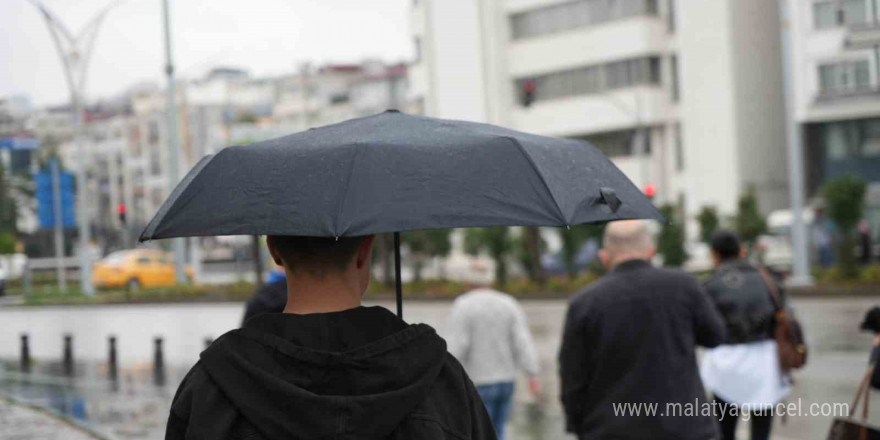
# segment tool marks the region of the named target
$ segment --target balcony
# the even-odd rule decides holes
[[[513,128],[523,131],[553,136],[569,137],[632,128],[638,125],[660,125],[676,119],[677,113],[667,90],[658,86],[639,86],[598,94],[575,96],[537,102],[527,108],[516,104],[509,110]]]
[[[845,48],[854,50],[861,49],[868,49],[880,45],[880,23],[872,22],[863,23],[850,25],[847,29],[847,34],[844,43]]]
[[[869,99],[876,100],[880,95],[880,87],[873,85],[867,85],[859,87],[831,90],[819,91],[815,99],[816,103],[827,103],[846,100],[861,99]]]
[[[584,65],[600,64],[610,61],[641,56],[652,53],[664,53],[670,49],[673,37],[668,33],[666,24],[662,18],[654,16],[640,16],[531,39],[511,41],[508,59],[508,73],[513,77],[520,77],[573,68]],[[610,40],[615,44],[607,44]]]

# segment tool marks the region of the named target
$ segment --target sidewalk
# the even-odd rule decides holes
[[[0,440],[94,440],[102,438],[89,433],[52,415],[48,412],[17,404],[5,398],[0,397]]]

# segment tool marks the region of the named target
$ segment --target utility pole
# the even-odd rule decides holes
[[[78,248],[80,272],[80,290],[87,295],[95,295],[91,277],[90,234],[88,207],[87,172],[86,168],[88,160],[83,138],[82,104],[87,76],[87,68],[99,28],[108,12],[114,7],[120,5],[118,0],[97,13],[78,34],[74,34],[41,3],[37,0],[29,0],[42,14],[62,62],[71,97],[72,119],[74,130],[74,141],[78,155],[77,177],[77,220],[79,231],[79,244]]]
[[[57,158],[52,158],[50,164],[52,184],[53,200],[54,230],[54,242],[56,262],[56,275],[58,287],[60,291],[66,293],[67,289],[64,247],[63,222],[60,183],[60,174]]]
[[[792,242],[793,272],[789,282],[793,285],[800,286],[812,285],[813,281],[809,271],[809,258],[806,229],[803,218],[804,200],[803,161],[801,143],[801,131],[795,119],[795,102],[793,78],[794,72],[792,29],[793,27],[790,0],[778,0],[781,32],[782,68],[785,100],[790,202],[792,215]]]
[[[172,51],[169,4],[168,0],[162,0],[164,28],[164,37],[166,60],[165,70],[167,78],[167,133],[169,153],[169,196],[179,182],[179,166],[180,152],[177,123],[176,92]],[[176,282],[181,283],[187,282],[184,269],[185,259],[184,242],[182,238],[174,238],[173,243]]]

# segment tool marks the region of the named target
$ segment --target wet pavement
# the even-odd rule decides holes
[[[207,338],[215,337],[238,325],[242,311],[241,304],[187,304],[89,307],[0,308],[0,358],[7,361],[0,366],[0,392],[52,411],[93,429],[109,439],[162,439],[169,405],[177,384],[186,370],[196,359]],[[821,299],[794,299],[793,304],[805,328],[811,351],[807,367],[797,373],[795,391],[790,400],[806,410],[812,404],[849,403],[865,369],[870,347],[870,335],[860,333],[857,327],[865,311],[880,300],[868,298],[825,298]],[[531,329],[537,342],[545,394],[538,400],[529,395],[522,380],[518,384],[508,439],[573,439],[564,433],[561,408],[558,402],[558,383],[555,360],[561,334],[566,303],[560,300],[533,300],[523,302]],[[825,439],[833,417],[802,414],[774,422],[774,439]],[[427,322],[443,334],[450,303],[446,301],[406,302],[405,315],[409,322]],[[63,378],[59,361],[64,333],[72,333],[76,365],[75,378]],[[29,332],[33,367],[31,375],[17,374],[21,332]],[[156,384],[152,363],[155,353],[152,339],[157,336],[164,337],[165,384]],[[118,338],[119,372],[117,381],[109,380],[106,339],[111,333]],[[7,433],[10,426],[22,426],[16,417],[0,417],[0,432]],[[871,420],[880,420],[880,409],[876,404],[871,411]],[[34,436],[0,438],[70,438],[47,436],[34,431]],[[393,308],[391,302],[379,304]]]
[[[17,403],[11,400],[0,398],[0,440],[94,440],[102,438],[68,422],[53,416],[44,410]]]

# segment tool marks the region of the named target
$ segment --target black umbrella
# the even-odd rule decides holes
[[[176,237],[228,235],[293,235],[340,237],[394,232],[398,311],[401,315],[399,232],[417,229],[500,226],[563,226],[636,218],[664,220],[656,208],[608,158],[586,142],[533,135],[486,124],[407,115],[393,110],[250,145],[229,147],[202,159],[176,187],[140,236],[140,241]]]

